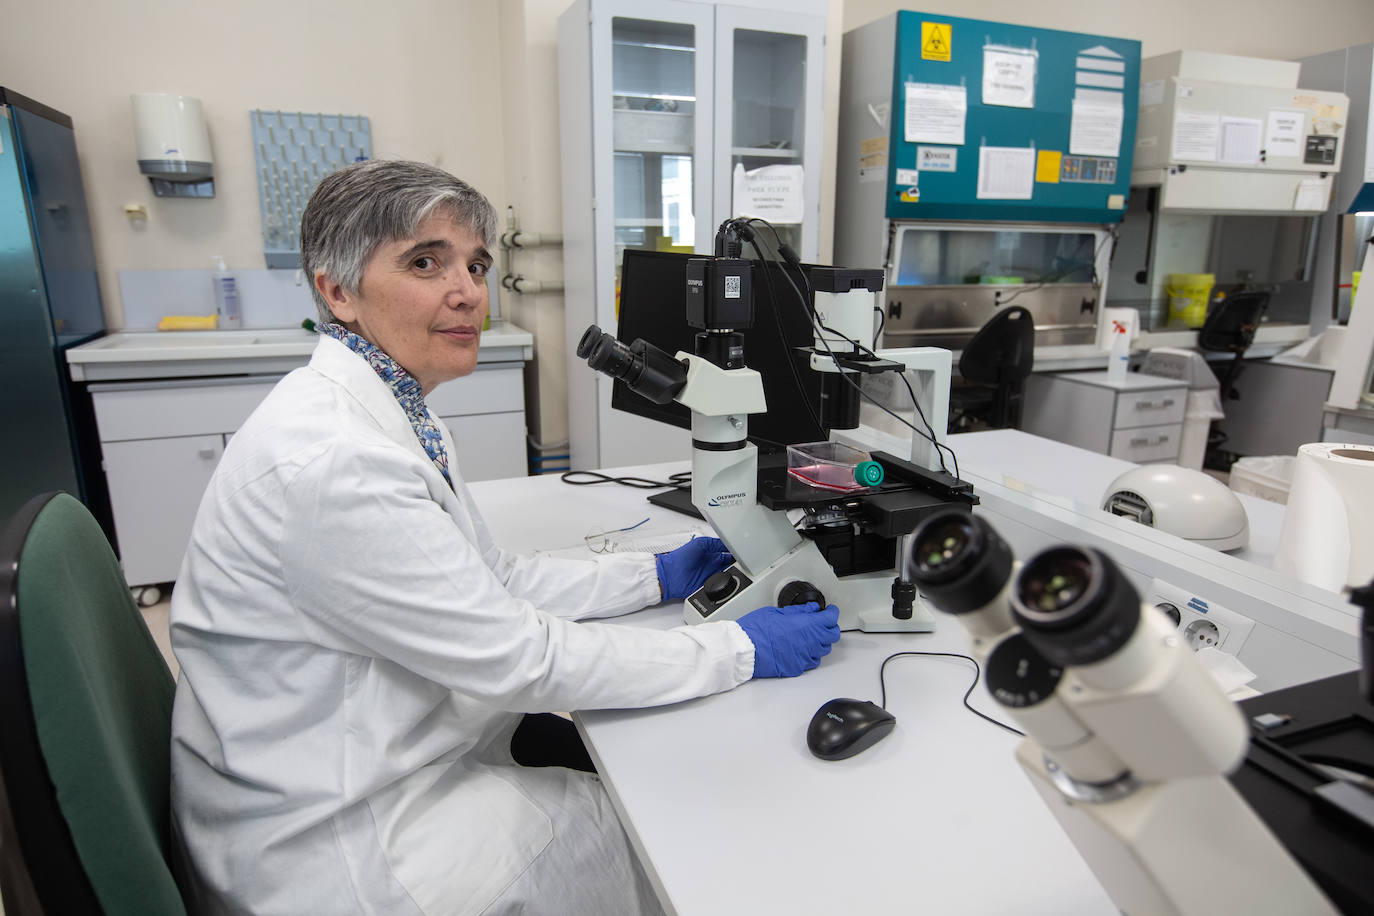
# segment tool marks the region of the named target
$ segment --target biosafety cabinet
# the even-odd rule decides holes
[[[1349,99],[1344,93],[1299,87],[1299,63],[1182,50],[1144,60],[1141,67],[1140,112],[1131,180],[1133,192],[1110,275],[1109,305],[1138,308],[1145,330],[1195,326],[1201,321],[1182,321],[1170,308],[1169,277],[1201,275],[1215,283],[1214,292],[1259,288],[1271,292],[1266,319],[1272,331],[1289,324],[1296,341],[1304,339],[1313,308],[1315,265],[1319,250],[1328,243],[1320,237],[1318,218],[1327,210],[1345,153]]]
[[[1013,302],[1028,308],[1036,320],[1036,347],[1093,344],[1111,255],[1112,231],[1128,205],[1139,84],[1140,44],[1132,40],[966,19],[932,12],[901,11],[845,34],[843,46],[834,261],[849,267],[883,266],[887,273],[884,335],[888,344],[960,347],[1000,308]]]
[[[717,225],[733,215],[767,218],[803,259],[814,262],[818,253],[822,138],[825,115],[822,85],[827,4],[822,0],[760,0],[731,4],[692,0],[577,0],[559,18],[559,97],[562,164],[565,314],[571,464],[576,468],[620,466],[683,458],[691,452],[687,432],[610,409],[611,379],[590,369],[575,354],[578,340],[590,323],[615,333],[623,252],[628,248],[710,254]]]

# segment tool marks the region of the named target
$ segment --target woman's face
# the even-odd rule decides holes
[[[313,280],[333,312],[344,325],[384,351],[419,382],[426,395],[442,382],[470,374],[476,366],[481,328],[489,310],[486,276],[493,258],[477,236],[443,212],[422,221],[414,236],[381,245],[366,262],[357,294],[349,293],[319,270]]]

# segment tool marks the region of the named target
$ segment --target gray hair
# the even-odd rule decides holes
[[[322,322],[337,321],[313,280],[318,270],[352,294],[358,293],[366,263],[380,245],[413,236],[421,223],[441,207],[491,249],[499,227],[497,211],[485,196],[465,182],[436,167],[417,162],[390,160],[372,160],[351,165],[327,175],[315,189],[303,213],[300,232],[302,265]]]

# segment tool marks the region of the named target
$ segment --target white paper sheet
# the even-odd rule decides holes
[[[1030,200],[1033,192],[1036,152],[1034,148],[982,146],[979,150],[979,165],[977,195],[980,199]]]
[[[1026,108],[1034,108],[1037,55],[1036,51],[990,46],[984,48],[982,91],[982,101],[984,105]]]
[[[1268,111],[1264,148],[1267,158],[1299,158],[1303,151],[1303,141],[1306,113],[1300,110],[1272,109]]]
[[[1199,161],[1216,161],[1220,123],[1220,118],[1216,113],[1179,110],[1175,114],[1175,121],[1172,152],[1172,158]]]
[[[905,89],[904,140],[909,143],[921,142],[960,145],[964,143],[965,123],[967,108],[967,93],[963,86],[911,83],[907,83]]]
[[[1329,200],[1329,185],[1327,180],[1320,178],[1306,178],[1299,181],[1295,197],[1294,209],[1308,211],[1325,211]]]
[[[1148,81],[1141,84],[1139,98],[1139,106],[1150,106],[1162,104],[1164,100],[1165,80]]]
[[[1123,107],[1119,102],[1114,105],[1098,102],[1091,102],[1075,100],[1072,106],[1070,149],[1072,155],[1102,156],[1115,158],[1119,156],[1124,114]]]
[[[746,171],[742,164],[736,164],[733,174],[733,213],[738,216],[764,218],[776,224],[802,223],[804,214],[804,198],[803,194],[804,170],[801,165],[772,165]]]
[[[1221,162],[1241,164],[1258,164],[1260,157],[1263,122],[1258,119],[1230,117],[1226,116],[1220,119],[1218,157]]]

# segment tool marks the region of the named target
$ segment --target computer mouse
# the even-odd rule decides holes
[[[896,718],[880,706],[870,701],[848,698],[836,698],[825,703],[814,713],[807,730],[807,744],[812,753],[820,759],[835,760],[851,757],[869,748],[890,733],[895,726]]]

